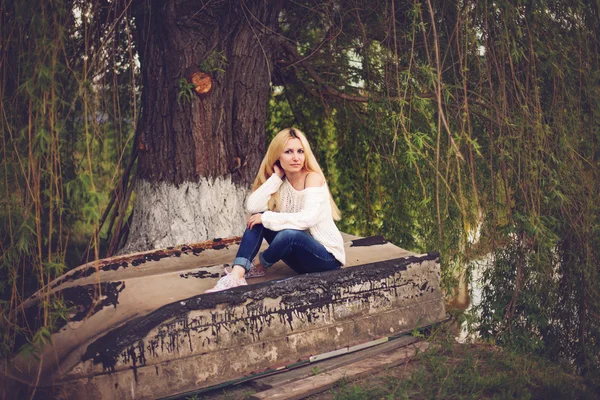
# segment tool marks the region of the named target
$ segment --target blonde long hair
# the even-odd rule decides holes
[[[305,156],[305,160],[303,168],[310,172],[315,172],[322,176],[326,183],[325,177],[317,161],[305,136],[301,131],[295,128],[286,128],[278,133],[272,140],[262,161],[258,172],[252,187],[252,191],[254,191],[270,178],[274,171],[273,166],[279,158],[285,147],[288,140],[298,138],[301,142]],[[272,211],[280,211],[280,201],[278,193],[273,193],[268,203],[268,209]],[[341,214],[328,189],[332,212],[333,220],[340,220]]]

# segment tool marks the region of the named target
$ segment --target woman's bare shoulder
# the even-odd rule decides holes
[[[306,185],[305,183],[305,188],[314,187],[320,187],[325,183],[324,179],[319,173],[315,172],[309,172],[306,177],[305,179]]]

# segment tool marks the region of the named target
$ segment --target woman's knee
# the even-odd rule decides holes
[[[246,228],[245,229],[242,237],[253,237],[260,236],[262,233],[263,229],[262,225],[255,225],[252,229]]]
[[[264,230],[264,226],[261,224],[257,224],[250,228],[246,228],[246,231],[257,232],[262,232]]]
[[[292,242],[299,238],[300,238],[305,235],[304,231],[289,229],[284,229],[286,230],[279,231],[275,237],[274,240],[290,242]]]

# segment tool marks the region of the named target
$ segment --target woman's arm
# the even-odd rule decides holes
[[[306,230],[320,222],[325,216],[323,209],[323,203],[329,201],[329,195],[326,186],[320,187],[312,187],[305,189],[304,204],[301,210],[295,213],[286,213],[266,211],[262,215],[261,219],[264,226],[269,229],[275,231],[280,231],[284,229]]]
[[[249,213],[254,214],[266,211],[268,209],[267,204],[270,198],[273,193],[277,192],[283,181],[277,174],[274,174],[261,185],[258,189],[251,193],[247,200],[246,205],[246,209]]]

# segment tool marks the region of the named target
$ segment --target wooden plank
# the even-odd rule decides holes
[[[321,354],[309,357],[309,362],[313,363],[334,357],[350,353],[352,353],[382,344],[388,342],[389,338],[385,337],[371,341],[353,346],[344,348]]]
[[[284,385],[294,381],[314,376],[314,370],[323,373],[338,368],[381,353],[388,353],[418,341],[418,339],[412,336],[404,336],[379,345],[351,353],[336,357],[308,364],[308,365],[285,371],[276,374],[253,380],[251,383],[254,387],[260,390],[265,390]]]
[[[314,394],[322,392],[334,386],[336,382],[342,379],[347,379],[354,380],[370,374],[373,370],[392,367],[409,361],[419,352],[426,350],[429,346],[429,342],[421,341],[399,349],[391,353],[383,353],[337,368],[325,373],[322,373],[261,392],[254,394],[250,399],[259,400],[298,400]]]

